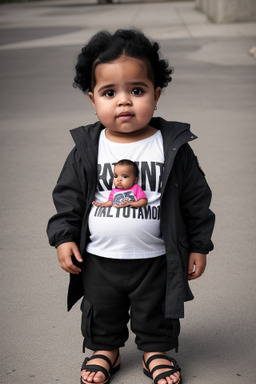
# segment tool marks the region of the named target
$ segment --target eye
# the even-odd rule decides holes
[[[115,91],[112,90],[108,90],[104,92],[104,96],[108,97],[106,98],[111,98],[111,97],[115,96]]]
[[[114,178],[117,178],[118,177],[115,173],[114,176]]]
[[[143,93],[145,92],[141,89],[139,88],[134,88],[131,93],[135,96],[139,96]]]

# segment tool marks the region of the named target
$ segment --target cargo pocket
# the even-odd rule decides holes
[[[91,330],[92,326],[92,313],[93,311],[92,304],[84,298],[83,299],[81,305],[82,317],[81,328],[82,334],[84,338],[84,345],[83,349],[85,349],[85,344],[89,345],[90,344],[92,343],[92,334]]]

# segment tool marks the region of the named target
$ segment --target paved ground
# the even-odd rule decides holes
[[[65,308],[68,277],[57,265],[55,250],[49,247],[45,233],[46,222],[54,211],[51,199],[51,192],[67,153],[74,146],[67,130],[94,121],[95,117],[86,97],[72,87],[74,61],[82,44],[95,32],[103,28],[114,30],[119,27],[139,27],[161,43],[162,50],[175,68],[174,80],[162,97],[157,113],[167,119],[189,121],[199,138],[193,145],[215,195],[212,206],[217,215],[217,223],[214,236],[215,250],[209,257],[208,268],[204,276],[191,284],[196,300],[186,305],[186,317],[182,322],[179,353],[176,357],[181,365],[185,384],[238,384],[256,382],[255,322],[256,318],[255,298],[256,284],[255,274],[256,262],[255,229],[256,110],[255,105],[256,87],[256,61],[248,52],[256,43],[256,23],[218,25],[210,23],[205,16],[194,9],[193,2],[122,2],[118,4],[99,6],[94,1],[55,1],[0,5],[1,143],[0,159],[1,175],[1,281],[1,383],[74,384],[79,382],[79,370],[82,360],[80,328],[80,310],[78,305],[68,315]],[[112,379],[115,384],[145,384],[151,382],[141,373],[140,358],[131,336],[123,353],[123,369]]]

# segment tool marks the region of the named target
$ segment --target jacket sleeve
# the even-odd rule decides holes
[[[62,243],[72,241],[79,242],[81,226],[85,209],[85,196],[80,182],[78,165],[79,161],[76,148],[74,148],[69,155],[65,163],[53,192],[53,199],[57,212],[54,216],[50,218],[47,228],[47,233],[50,245],[55,246],[56,247]]]
[[[211,239],[215,221],[215,214],[210,210],[210,206],[212,194],[207,182],[204,174],[199,165],[196,157],[193,151],[189,145],[185,143],[180,150],[178,161],[183,165],[178,168],[182,169],[182,184],[180,201],[182,214],[185,222],[189,243],[189,251],[206,254],[214,248]]]

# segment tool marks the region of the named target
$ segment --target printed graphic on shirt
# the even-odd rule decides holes
[[[160,162],[149,162],[145,161],[139,162],[135,161],[139,169],[139,179],[138,183],[144,191],[148,190],[161,193],[161,177],[164,163]],[[112,163],[98,164],[98,191],[111,190],[113,185],[113,168],[116,162]]]
[[[114,194],[113,203],[113,205],[121,205],[130,202],[135,202],[136,200],[136,198],[133,192],[131,191],[126,191],[122,192],[118,192]]]
[[[117,259],[136,259],[156,257],[165,254],[165,246],[162,238],[160,224],[160,204],[162,184],[162,177],[164,166],[164,158],[161,132],[159,132],[151,137],[142,141],[123,145],[118,143],[109,142],[106,138],[104,133],[102,133],[99,144],[98,161],[98,180],[97,189],[94,200],[103,203],[111,199],[110,192],[114,193],[113,205],[110,207],[100,207],[93,205],[90,212],[89,219],[90,242],[87,247],[88,252],[99,256]],[[137,164],[139,171],[139,177],[137,183],[145,194],[147,199],[147,205],[142,207],[116,207],[125,199],[132,201],[140,200],[136,190],[119,190],[112,192],[113,184],[113,170],[116,163],[120,160],[125,158],[130,159]]]
[[[134,162],[137,164],[139,171],[139,179],[138,183],[142,188],[148,199],[148,206],[158,204],[157,209],[159,212],[160,206],[159,207],[162,183],[161,180],[164,163],[159,162],[149,162],[143,161],[141,162]],[[117,162],[112,163],[98,164],[98,190],[96,194],[95,200],[101,201],[103,202],[109,200],[109,194],[113,187],[113,169],[116,163]],[[113,205],[108,213],[113,217],[120,217],[120,213],[115,212],[117,208],[114,205],[120,205],[130,201],[136,201],[136,197],[132,191],[121,191],[114,194]],[[127,218],[128,211],[132,218],[140,219],[159,220],[158,215],[153,214],[148,214],[146,207],[140,207],[139,212],[136,216],[129,210],[124,213]],[[101,217],[102,211],[95,208],[93,215]],[[139,208],[133,208],[136,210]]]
[[[112,207],[99,207],[95,208],[94,216],[101,217],[118,218],[122,217],[123,218],[129,218],[145,220],[159,220],[160,218],[160,206],[151,206],[149,205],[145,207],[139,207],[137,208],[129,206],[121,208],[122,209],[114,209],[113,211]]]

